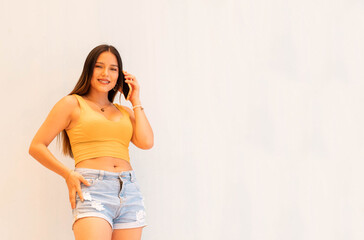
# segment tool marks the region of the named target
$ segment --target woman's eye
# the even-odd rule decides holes
[[[114,68],[111,70],[116,71],[118,70]]]
[[[96,66],[94,67],[101,68],[101,66],[100,66]]]

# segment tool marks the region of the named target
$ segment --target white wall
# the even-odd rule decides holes
[[[85,58],[92,48],[103,43],[113,44],[120,51],[126,70],[136,76],[141,86],[141,100],[155,135],[155,146],[150,150],[141,150],[130,144],[131,161],[146,199],[148,225],[143,232],[143,239],[155,240],[174,239],[287,240],[364,239],[363,175],[364,135],[363,81],[364,47],[364,5],[362,1],[319,0],[299,1],[295,0],[273,1],[264,0],[184,1],[43,1],[39,0],[15,2],[4,0],[0,4],[0,26],[2,30],[0,44],[2,127],[0,156],[3,164],[0,185],[0,229],[1,239],[74,239],[71,227],[72,218],[67,189],[64,179],[42,166],[27,153],[30,141],[55,103],[72,90],[81,73]],[[51,152],[68,167],[73,167],[73,160],[63,156],[57,147],[55,139],[50,146]],[[121,99],[123,105],[131,106],[130,102]]]

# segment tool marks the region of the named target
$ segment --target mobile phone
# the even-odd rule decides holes
[[[130,84],[125,82],[125,75],[124,78],[122,91],[124,96],[126,100],[129,100],[131,91],[131,86]]]

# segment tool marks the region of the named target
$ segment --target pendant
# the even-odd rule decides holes
[[[101,108],[101,111],[104,112],[104,108]]]

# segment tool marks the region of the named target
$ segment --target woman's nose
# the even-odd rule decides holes
[[[106,76],[108,75],[108,71],[107,68],[104,68],[103,72],[102,70],[103,75],[107,75]]]

